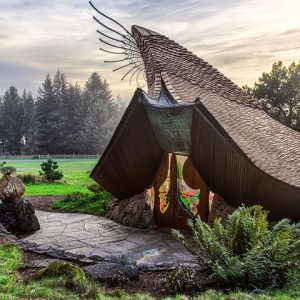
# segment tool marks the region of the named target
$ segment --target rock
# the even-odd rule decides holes
[[[49,266],[51,264],[58,261],[62,261],[61,260],[53,259],[39,259],[35,260],[30,263],[30,267],[35,268],[45,268]]]
[[[144,192],[127,199],[120,200],[116,199],[107,207],[105,216],[117,222],[126,226],[139,228],[143,229],[147,228],[153,224],[153,213],[147,201],[146,193]]]
[[[27,233],[31,233],[36,231],[40,229],[40,225],[38,220],[35,214],[35,212],[34,208],[27,198],[23,198],[23,199],[16,202],[15,209],[15,216],[18,223],[18,228],[23,232]]]
[[[222,220],[226,219],[228,215],[232,214],[234,212],[235,208],[228,204],[220,195],[216,194],[215,194],[213,199],[212,204],[211,210],[208,217],[208,221],[211,225],[212,224],[215,218],[221,218]]]
[[[84,267],[83,269],[87,276],[88,276],[94,280],[97,280],[103,282],[108,282],[110,283],[116,281],[123,281],[130,280],[134,281],[139,279],[139,271],[136,265],[124,265],[117,263],[103,262],[101,263]]]
[[[13,202],[17,199],[21,199],[21,198],[25,191],[25,187],[23,183],[19,178],[12,176],[11,177],[11,173],[5,173],[3,177],[0,180],[0,199],[4,202]]]
[[[8,231],[12,233],[16,233],[18,230],[18,223],[15,217],[15,204],[13,203],[9,203],[3,202],[1,203],[0,204],[0,221],[3,227]]]

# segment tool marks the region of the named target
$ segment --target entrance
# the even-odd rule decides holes
[[[158,226],[163,226],[181,229],[185,229],[188,228],[186,224],[188,219],[193,219],[199,215],[203,221],[207,221],[209,206],[209,189],[195,168],[190,157],[167,153],[165,156],[158,175],[155,181],[153,189],[154,203],[154,209],[153,207],[155,221]]]

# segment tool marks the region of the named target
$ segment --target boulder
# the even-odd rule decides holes
[[[111,204],[109,204],[106,210],[106,217],[126,226],[140,228],[142,229],[147,228],[153,224],[153,212],[147,201],[146,193],[145,192],[134,196],[128,199],[119,200],[117,199],[113,200]]]
[[[103,262],[97,264],[84,267],[83,270],[87,276],[95,280],[107,283],[112,283],[118,281],[123,281],[130,280],[135,281],[139,279],[139,271],[136,265],[124,265],[117,263]]]
[[[235,208],[227,203],[220,195],[216,194],[215,193],[213,199],[212,203],[211,210],[208,217],[208,221],[211,225],[212,224],[215,218],[221,218],[221,220],[225,220],[226,219],[228,215],[232,214],[235,210]]]
[[[33,206],[26,197],[22,199],[17,201],[15,205],[15,216],[18,223],[18,226],[19,230],[25,233],[31,233],[36,231],[40,229],[40,225],[36,215],[35,214],[35,210]]]

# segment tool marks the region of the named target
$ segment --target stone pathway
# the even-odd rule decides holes
[[[157,227],[144,230],[131,228],[120,225],[111,220],[95,216],[85,214],[63,213],[58,213],[39,211],[35,211],[41,224],[41,229],[34,234],[21,240],[20,242],[29,245],[35,252],[46,253],[55,252],[85,259],[92,262],[107,261],[136,261],[137,265],[140,269],[167,269],[185,265],[191,267],[200,268],[196,258],[192,255],[178,242],[171,235],[170,229]]]

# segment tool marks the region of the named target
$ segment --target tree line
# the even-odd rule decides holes
[[[126,108],[124,103],[118,98],[114,100],[107,81],[102,79],[98,73],[94,72],[85,83],[83,88],[68,81],[67,77],[63,72],[57,71],[53,78],[48,74],[39,89],[35,98],[31,92],[24,90],[21,96],[14,86],[9,87],[0,98],[0,128],[1,132],[0,143],[2,153],[17,154],[92,154],[102,153],[110,139],[117,124]]]

